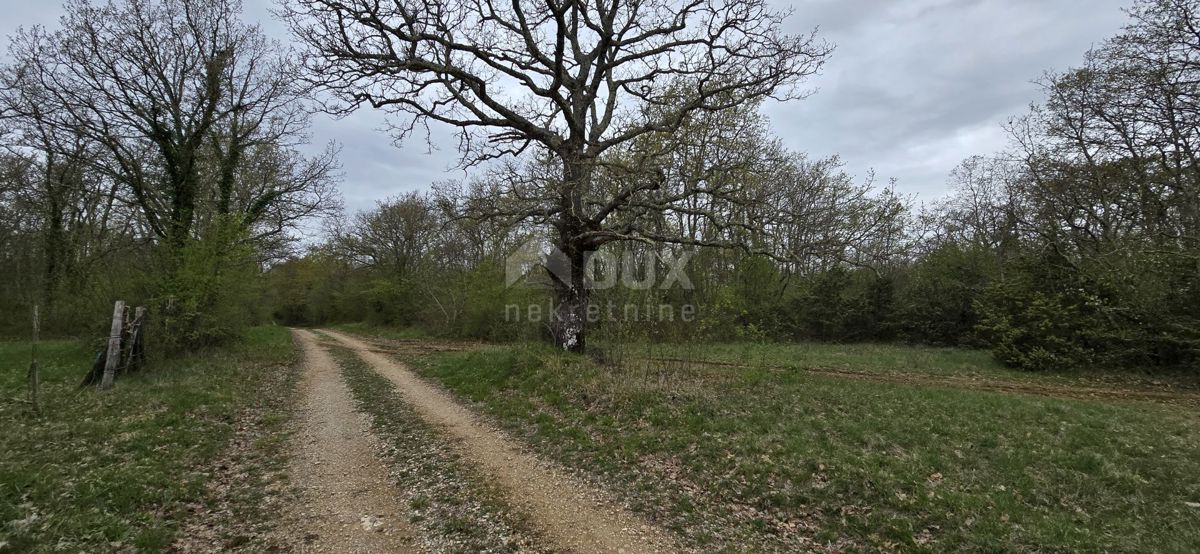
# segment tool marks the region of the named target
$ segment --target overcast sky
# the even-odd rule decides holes
[[[1118,31],[1126,18],[1121,11],[1131,0],[797,0],[778,4],[795,8],[788,24],[796,33],[820,26],[820,34],[838,47],[824,72],[810,81],[818,94],[802,101],[768,105],[765,109],[777,133],[791,149],[821,157],[840,153],[850,172],[860,177],[873,167],[881,180],[897,177],[899,190],[929,201],[946,191],[946,175],[959,161],[972,154],[994,152],[1006,143],[999,124],[1040,98],[1039,88],[1031,82],[1048,69],[1062,69],[1078,63],[1088,48]],[[434,133],[434,151],[419,137],[396,149],[381,129],[381,114],[364,110],[340,121],[318,116],[313,129],[314,149],[332,140],[342,144],[343,191],[348,209],[369,208],[376,200],[411,190],[427,188],[432,182],[464,176],[450,167],[456,159],[455,142],[447,130]],[[0,0],[4,15],[0,23],[0,34],[9,35],[20,25],[55,25],[61,9],[55,1]],[[271,0],[246,0],[246,18],[259,21],[268,33],[286,40],[283,27],[270,17]]]

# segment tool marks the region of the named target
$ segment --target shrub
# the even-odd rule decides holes
[[[202,239],[194,241],[178,250],[163,250],[161,260],[162,276],[151,304],[151,324],[158,329],[158,341],[167,353],[218,344],[241,335],[245,326],[261,316],[259,302],[260,284],[258,280],[259,270],[254,250],[246,239],[247,232],[235,222],[215,222]]]
[[[932,251],[906,272],[897,288],[895,323],[898,335],[909,341],[941,345],[971,344],[975,342],[975,327],[980,318],[974,303],[993,278],[997,271],[996,254],[982,249],[964,249],[952,243]]]
[[[1181,367],[1195,364],[1200,346],[1193,289],[1196,277],[1178,271],[1178,265],[1149,254],[1130,255],[1126,260],[1108,258],[1103,265],[1072,262],[1057,253],[1045,253],[1024,259],[1004,277],[985,290],[976,305],[980,315],[978,332],[1003,363],[1030,370],[1060,369]]]

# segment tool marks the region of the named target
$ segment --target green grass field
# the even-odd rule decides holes
[[[910,376],[951,380],[973,379],[1050,386],[1119,386],[1125,389],[1200,391],[1200,377],[1181,373],[1140,374],[1136,372],[1096,369],[1089,371],[1031,372],[1009,368],[997,362],[987,350],[891,344],[860,343],[856,344],[816,343],[735,343],[667,344],[637,343],[612,347],[602,344],[599,349],[616,364],[638,366],[648,361],[657,366],[697,363],[722,364],[779,370],[795,370],[831,373],[844,372],[892,379]]]
[[[24,402],[30,352],[28,343],[0,343],[0,434],[0,552],[56,551],[89,552],[128,550],[161,551],[169,546],[188,505],[207,502],[204,485],[212,469],[205,465],[218,455],[233,432],[236,414],[253,403],[264,402],[263,387],[291,380],[290,368],[295,356],[289,332],[283,327],[252,328],[242,343],[166,362],[118,380],[112,390],[76,389],[95,354],[78,343],[62,341],[42,342],[43,414],[35,417]]]
[[[609,489],[645,516],[674,530],[686,545],[705,551],[787,551],[833,547],[840,550],[1193,551],[1200,549],[1200,410],[1193,382],[1183,378],[1014,373],[976,351],[879,345],[643,345],[601,349],[605,363],[536,346],[459,344],[437,349],[418,333],[356,326],[342,329],[400,341],[383,344],[422,373],[468,401],[539,451]],[[112,391],[76,390],[92,354],[75,342],[43,342],[44,414],[38,417],[23,403],[29,344],[0,342],[0,393],[0,552],[158,550],[168,548],[189,511],[212,501],[204,488],[244,409],[277,399],[279,384],[294,382],[294,349],[286,328],[257,328],[238,344],[165,363],[124,379]],[[339,350],[356,397],[390,441],[412,432],[395,395]],[[238,491],[243,517],[254,520],[259,498],[250,490]],[[266,449],[281,447],[286,413],[278,412]]]
[[[1030,380],[1065,386],[1096,381],[1076,375],[1020,375],[995,365],[984,352],[877,345],[713,345],[696,347],[627,348],[624,359],[607,366],[537,347],[499,346],[464,352],[397,354],[423,373],[471,402],[540,451],[613,487],[638,510],[674,529],[690,546],[719,551],[837,547],[872,550],[1163,551],[1196,551],[1200,544],[1200,418],[1186,384],[1159,384],[1183,404],[1115,399],[1089,400],[1012,391],[973,390],[959,382],[946,387],[943,377],[1027,385]],[[804,370],[821,367],[871,374],[905,373],[932,378],[884,382]]]

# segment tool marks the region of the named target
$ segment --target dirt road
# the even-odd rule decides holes
[[[480,421],[446,392],[431,385],[391,358],[373,351],[369,345],[355,338],[332,331],[322,331],[351,349],[375,370],[388,379],[423,418],[441,428],[459,442],[464,462],[474,464],[503,489],[509,502],[516,508],[526,514],[556,549],[584,553],[612,553],[671,552],[678,549],[665,532],[644,522],[603,495],[521,449],[503,434]]]
[[[298,551],[308,552],[413,552],[418,550],[415,533],[407,522],[407,512],[388,477],[388,470],[375,455],[375,440],[364,417],[354,410],[354,403],[335,362],[309,331],[293,331],[303,351],[305,368],[300,393],[304,403],[295,440],[295,451],[289,471],[290,479],[299,489],[301,503],[287,515],[283,532]]]

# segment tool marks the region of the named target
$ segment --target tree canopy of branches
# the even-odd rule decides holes
[[[347,111],[364,104],[395,113],[394,130],[401,139],[419,126],[438,122],[459,128],[464,162],[469,164],[535,149],[558,165],[545,185],[553,190],[505,214],[545,220],[551,228],[555,245],[570,264],[570,272],[553,271],[557,295],[555,341],[566,350],[583,350],[585,343],[584,315],[589,300],[583,272],[589,254],[610,241],[655,241],[662,237],[631,232],[613,216],[642,192],[661,186],[652,180],[624,179],[619,186],[596,170],[609,167],[605,156],[635,141],[669,138],[695,118],[769,98],[790,99],[802,96],[801,81],[821,69],[832,49],[813,34],[793,36],[781,31],[785,14],[771,10],[762,0],[668,0],[596,2],[563,1],[494,3],[488,0],[454,3],[431,1],[295,0],[283,9],[297,39],[308,45],[307,68],[311,80],[334,94],[333,111]]]
[[[273,215],[275,225],[304,217],[325,206],[331,192],[329,176],[335,162],[334,153],[306,160],[291,147],[303,140],[309,116],[304,110],[307,90],[296,85],[292,64],[279,46],[239,19],[241,5],[233,0],[132,0],[102,4],[71,0],[56,32],[35,28],[17,33],[9,50],[15,62],[6,70],[5,110],[37,135],[74,136],[75,143],[63,145],[43,141],[40,146],[58,155],[82,140],[100,151],[85,159],[125,187],[144,216],[144,223],[153,234],[178,249],[192,238],[199,204],[210,194],[217,214],[238,213],[249,228],[266,222]],[[235,179],[257,180],[235,192]],[[241,170],[248,165],[258,166],[255,176]],[[287,205],[286,216],[277,208]]]
[[[980,297],[980,333],[1007,363],[1030,368],[1186,365],[1200,357],[1200,296],[1200,170],[1195,153],[1200,140],[1200,33],[1200,2],[1189,0],[1139,0],[1129,11],[1131,21],[1123,31],[1087,53],[1081,66],[1043,77],[1046,101],[1007,125],[1014,141],[1010,150],[990,159],[974,158],[964,163],[955,174],[959,191],[943,209],[942,229],[953,243],[993,252],[1002,272],[995,285]]]

